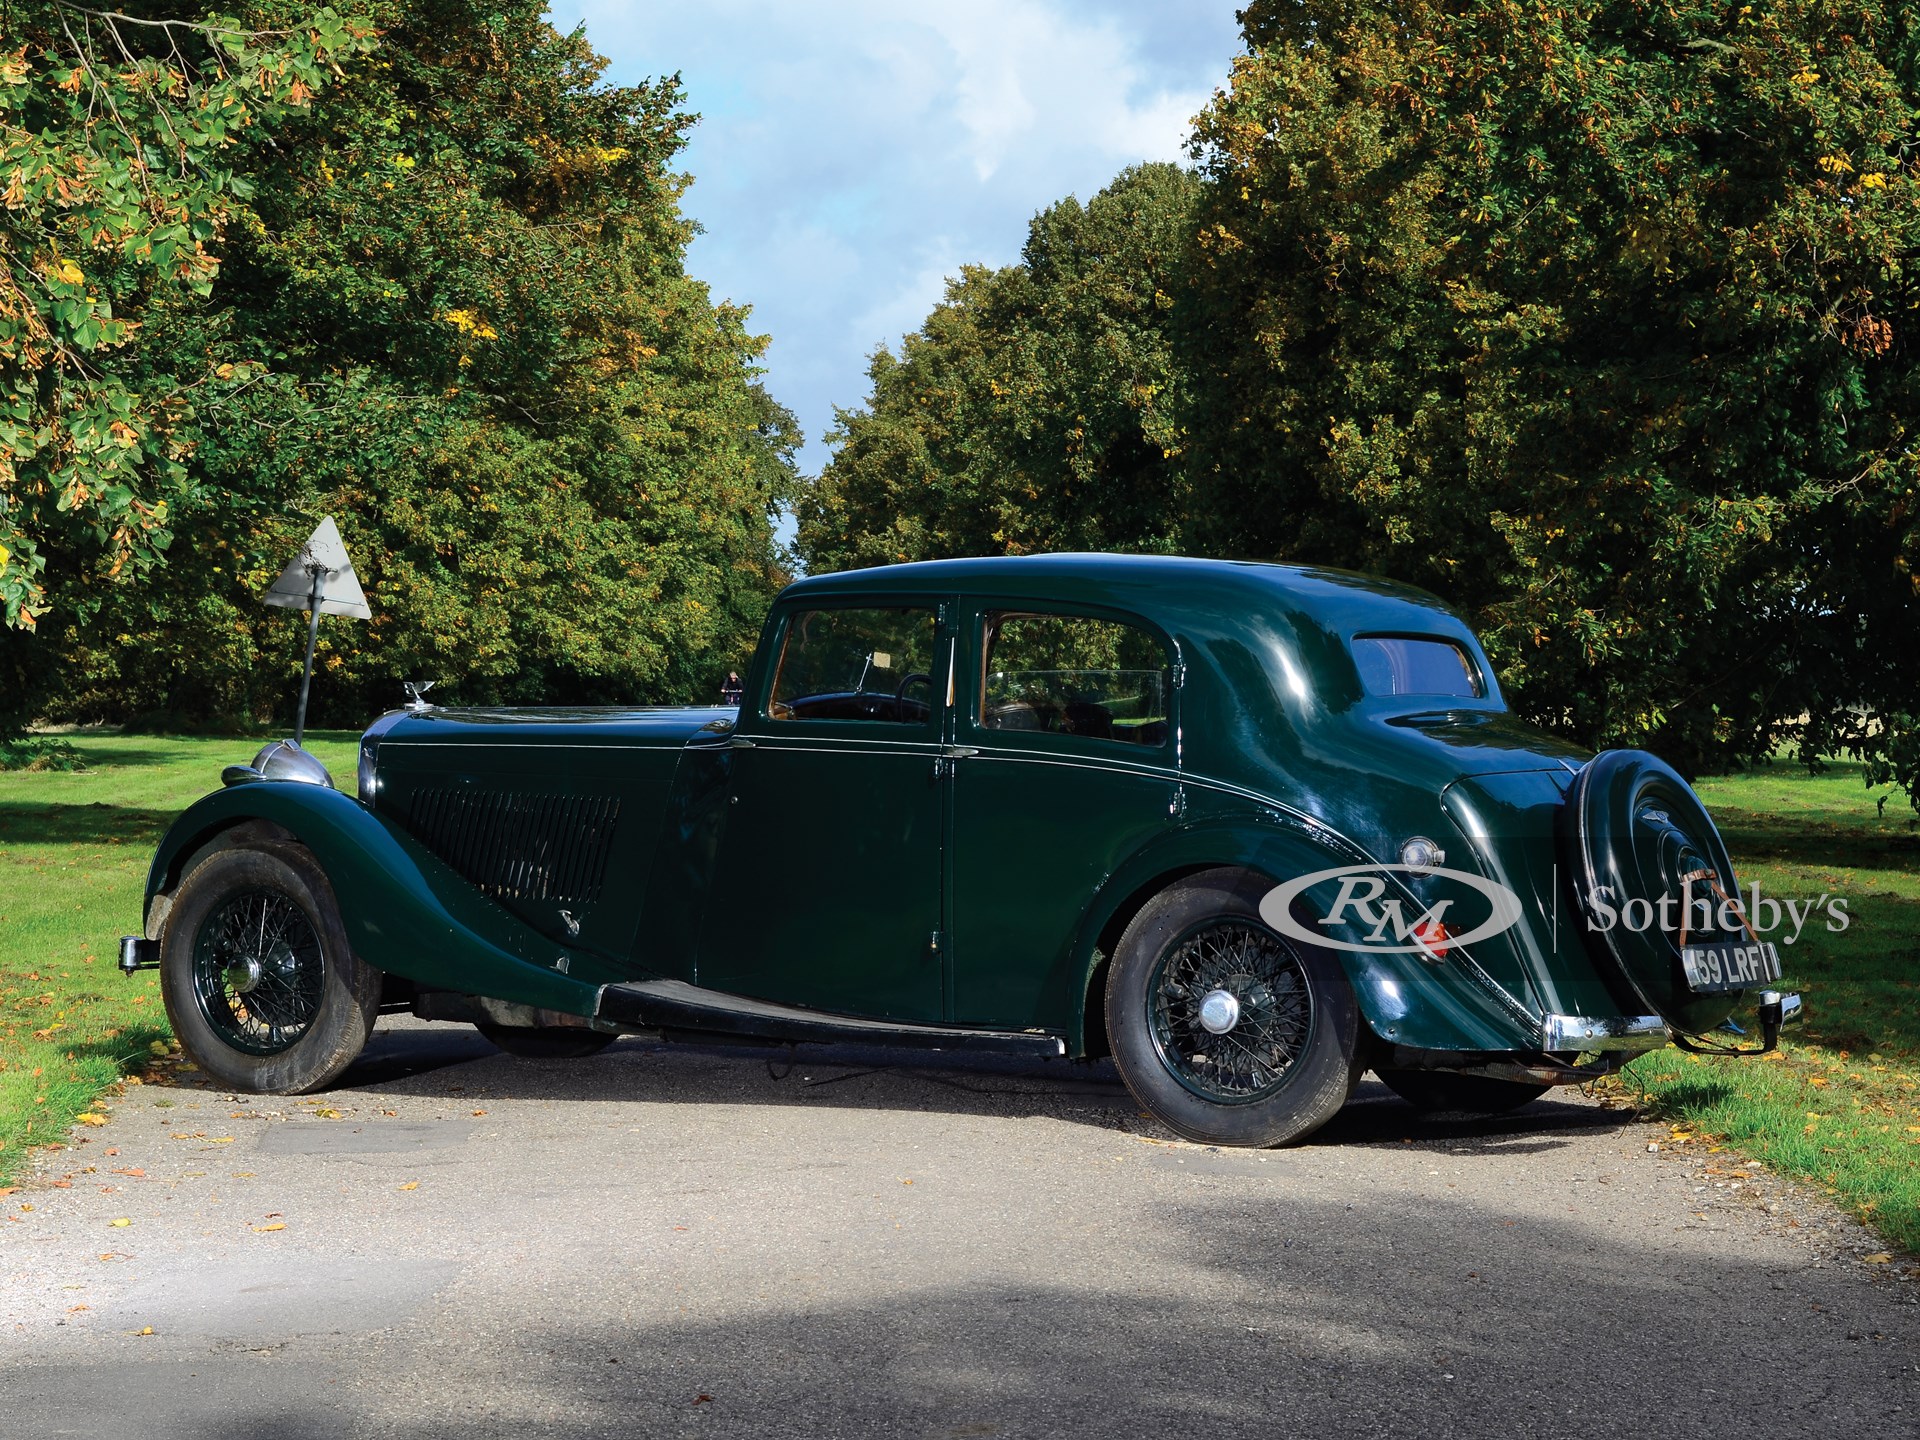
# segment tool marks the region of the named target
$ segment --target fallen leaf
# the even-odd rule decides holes
[[[420,1181],[411,1181],[402,1184],[397,1188],[402,1191],[407,1191],[418,1190]]]
[[[484,1117],[488,1112],[484,1109],[475,1109],[470,1113],[475,1117]]]
[[[111,1220],[111,1226],[115,1228],[125,1228],[131,1226],[132,1222],[130,1218],[124,1217]]]
[[[342,1119],[342,1112],[332,1108],[319,1108],[312,1112],[316,1118],[331,1119]]]
[[[256,1233],[265,1233],[284,1230],[287,1226],[282,1222],[274,1222],[266,1225],[251,1227]]]
[[[1876,1252],[1862,1257],[1862,1263],[1876,1265],[1891,1263],[1893,1256],[1888,1252]]]
[[[208,1143],[233,1143],[236,1137],[230,1136],[208,1137]]]
[[[83,1303],[69,1307],[67,1313],[71,1314],[86,1311],[90,1309],[89,1305]]]
[[[128,1177],[139,1178],[145,1178],[145,1169],[137,1168],[115,1168],[111,1173]]]
[[[696,1396],[692,1403],[696,1405],[704,1403],[711,1403],[713,1399],[711,1395],[702,1393]]]
[[[139,1336],[151,1336],[155,1334],[153,1326],[147,1326],[136,1332],[131,1332]]]
[[[85,1112],[76,1116],[77,1122],[90,1126],[104,1126],[107,1122],[106,1115],[90,1112]]]

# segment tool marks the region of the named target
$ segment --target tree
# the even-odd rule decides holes
[[[1784,736],[1818,753],[1849,745],[1886,760],[1920,705],[1907,645],[1920,614],[1916,599],[1914,262],[1920,239],[1915,28],[1905,8],[1881,4],[1559,3],[1555,0],[1258,0],[1242,15],[1250,50],[1199,122],[1195,142],[1207,188],[1196,230],[1196,302],[1183,346],[1197,402],[1189,423],[1200,546],[1225,552],[1345,563],[1431,585],[1471,613],[1523,711],[1593,743],[1649,743],[1690,764],[1764,752]]]
[[[899,358],[882,349],[870,365],[873,394],[864,410],[840,412],[835,456],[799,506],[798,544],[811,569],[824,570],[949,555],[1068,549],[1163,550],[1177,547],[1188,505],[1180,481],[1182,380],[1170,339],[1178,263],[1186,245],[1197,182],[1179,167],[1162,164],[1130,168],[1084,206],[1069,198],[1034,217],[1020,264],[996,271],[966,267],[920,331],[906,338]]]
[[[750,643],[778,582],[770,513],[792,483],[793,421],[758,385],[744,311],[715,303],[682,266],[692,228],[677,207],[687,179],[671,168],[690,124],[676,80],[608,88],[584,36],[555,33],[535,1],[379,0],[370,11],[381,41],[301,122],[243,157],[257,184],[205,302],[169,320],[167,366],[204,352],[247,366],[248,384],[190,432],[200,499],[179,509],[165,587],[115,587],[98,613],[65,626],[41,655],[66,671],[52,714],[264,720],[291,700],[303,635],[257,597],[320,513],[337,513],[376,610],[372,624],[323,626],[315,711],[356,718],[395,700],[401,675],[442,680],[441,696],[478,702],[702,698]]]
[[[195,493],[181,433],[208,397],[227,389],[235,370],[212,365],[160,376],[141,364],[142,326],[187,298],[209,294],[220,264],[212,249],[251,189],[232,164],[236,150],[286,123],[331,77],[338,60],[366,48],[369,30],[326,9],[296,10],[280,28],[253,28],[226,18],[148,20],[43,0],[7,4],[0,48],[0,255],[0,611],[6,625],[32,629],[51,604],[43,577],[49,548],[66,550],[89,580],[145,570],[168,544],[171,512]]]

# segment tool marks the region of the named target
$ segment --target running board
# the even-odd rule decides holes
[[[861,1043],[1058,1058],[1067,1052],[1062,1037],[1044,1032],[954,1028],[853,1018],[739,997],[670,979],[602,986],[595,1019],[635,1028],[687,1030],[798,1043],[848,1044]]]

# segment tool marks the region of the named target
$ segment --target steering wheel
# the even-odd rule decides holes
[[[905,692],[916,683],[925,683],[931,690],[933,683],[932,676],[924,672],[909,672],[901,677],[894,692],[895,712],[900,719],[905,719]]]

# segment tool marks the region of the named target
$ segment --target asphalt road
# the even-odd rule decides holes
[[[468,1029],[406,1024],[383,1030],[342,1089],[297,1101],[167,1085],[131,1088],[103,1126],[0,1208],[0,1432],[13,1436],[669,1436],[1556,1435],[1609,1433],[1912,1436],[1920,1432],[1920,1283],[1861,1257],[1878,1248],[1866,1233],[1727,1156],[1647,1149],[1667,1133],[1576,1097],[1493,1122],[1424,1120],[1371,1082],[1335,1124],[1292,1151],[1226,1152],[1174,1142],[1141,1116],[1108,1070],[808,1048],[796,1052],[668,1047],[630,1038],[590,1061],[530,1062],[502,1056]]]

